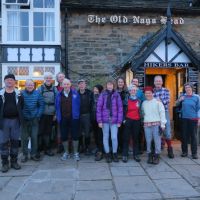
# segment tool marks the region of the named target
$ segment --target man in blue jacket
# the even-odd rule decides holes
[[[35,161],[39,161],[39,156],[37,156],[38,142],[38,134],[39,120],[43,112],[44,108],[44,103],[43,98],[39,91],[35,90],[34,87],[35,86],[33,81],[31,80],[26,80],[25,86],[25,90],[21,91],[24,98],[23,116],[22,129],[21,139],[22,141],[22,146],[23,156],[21,161],[23,162],[27,162],[28,158],[28,148],[29,136],[31,140],[31,150],[30,155],[31,153],[31,159]]]

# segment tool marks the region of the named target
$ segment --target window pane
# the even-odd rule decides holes
[[[43,22],[43,13],[36,12],[35,14],[34,12],[34,26],[43,26],[44,25]]]
[[[8,21],[7,25],[8,23],[8,26],[19,26],[19,17],[18,12],[14,11],[8,11],[7,15]]]
[[[18,3],[26,3],[27,5],[28,1],[29,0],[17,0]]]
[[[35,26],[34,31],[34,41],[44,41],[43,34],[44,36],[43,32],[43,28],[36,28]]]
[[[54,0],[45,0],[45,8],[54,8],[55,6]]]
[[[55,41],[55,33],[54,28],[47,28],[46,26],[45,31],[45,39],[43,40],[48,41]]]
[[[33,4],[35,8],[43,8],[43,0],[34,0],[34,4]]]
[[[16,3],[16,0],[6,0],[6,3]]]
[[[21,27],[20,32],[20,37],[21,35],[20,40],[23,41],[28,41],[29,39],[29,32],[28,27]]]
[[[11,74],[18,75],[18,67],[8,67],[7,70],[8,74]]]
[[[7,32],[7,40],[10,41],[18,41],[19,39],[19,33],[18,35],[19,32],[18,27],[8,27]]]
[[[23,26],[29,26],[29,17],[27,12],[21,12],[20,15],[20,25]]]
[[[45,26],[48,27],[54,27],[55,26],[55,22],[54,18],[55,20],[54,13],[48,12],[50,13],[45,13]]]

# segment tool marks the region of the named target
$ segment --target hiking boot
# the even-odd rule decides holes
[[[106,157],[105,155],[106,161],[107,163],[111,163],[112,161],[110,153],[106,153]]]
[[[128,156],[122,156],[122,161],[125,163],[129,162],[128,161]]]
[[[139,156],[137,154],[136,156],[135,154],[134,159],[136,162],[140,162],[141,160]]]
[[[188,153],[184,152],[181,154],[181,157],[187,157],[188,155]]]
[[[52,156],[54,156],[54,152],[53,154],[52,150],[47,150],[46,152],[45,150],[45,155],[47,155],[51,157]]]
[[[159,165],[159,154],[155,154],[153,158],[153,164],[157,165],[158,163]]]
[[[152,164],[153,164],[153,157],[152,153],[148,153],[148,158],[147,163]]]
[[[21,159],[21,162],[24,163],[28,161],[28,156],[27,155],[23,155]]]
[[[74,153],[74,160],[76,161],[80,161],[80,158],[79,153]]]
[[[11,168],[15,169],[16,170],[22,169],[21,168],[21,166],[16,162],[18,161],[14,162],[11,162]]]
[[[115,162],[119,162],[118,156],[117,153],[114,153],[113,156],[113,161]]]
[[[102,152],[97,152],[95,157],[95,161],[99,161],[102,160],[103,157]]]
[[[198,159],[198,158],[197,154],[192,154],[192,159]]]
[[[3,174],[4,173],[8,172],[9,168],[9,164],[7,162],[6,164],[2,164],[1,170]]]
[[[172,159],[174,158],[173,148],[171,147],[169,147],[168,150],[168,157]]]
[[[63,161],[65,161],[70,158],[70,156],[66,151],[61,157],[60,159]]]
[[[8,156],[2,155],[1,154],[2,164],[1,170],[4,174],[5,173],[9,170],[9,165]]]
[[[41,161],[40,156],[36,155],[32,156],[31,155],[31,160],[36,161],[40,161],[40,159]]]

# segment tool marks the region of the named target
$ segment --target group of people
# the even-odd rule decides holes
[[[64,74],[61,72],[56,75],[58,86],[53,86],[53,75],[49,73],[44,74],[44,82],[40,87],[36,89],[33,80],[26,80],[24,90],[20,91],[15,88],[16,81],[14,74],[9,74],[4,77],[5,87],[0,90],[0,149],[2,164],[1,172],[7,172],[10,167],[17,170],[21,168],[18,162],[19,140],[21,137],[22,155],[21,162],[28,162],[30,152],[30,159],[37,161],[41,161],[41,152],[48,156],[53,156],[52,145],[51,139],[53,127],[56,127],[56,142],[59,147],[62,146],[64,150],[60,160],[67,161],[72,155],[76,162],[80,160],[80,153],[84,152],[87,156],[91,154],[91,139],[94,138],[96,146],[95,159],[97,161],[101,160],[104,155],[107,162],[119,162],[118,154],[122,154],[122,161],[126,163],[130,155],[130,146],[132,149],[133,157],[136,162],[140,162],[140,155],[146,141],[146,149],[148,156],[147,162],[153,164],[158,164],[161,151],[161,146],[164,140],[167,144],[168,158],[174,158],[173,148],[171,142],[171,131],[169,110],[170,96],[169,90],[163,87],[163,81],[161,76],[155,76],[154,81],[154,88],[150,86],[146,86],[143,91],[139,89],[138,79],[134,78],[127,88],[123,78],[118,78],[116,82],[117,88],[112,80],[107,81],[105,87],[99,84],[95,85],[92,91],[87,88],[86,82],[83,78],[78,81],[78,90],[73,87],[70,80],[65,78]],[[182,158],[188,155],[188,147],[189,138],[191,141],[191,150],[193,159],[197,159],[197,125],[200,125],[200,99],[199,95],[193,93],[193,86],[189,83],[184,84],[185,92],[177,101],[177,104],[181,109],[183,123],[182,124]],[[29,150],[29,139],[31,144],[31,150]],[[92,132],[94,137],[90,137]]]

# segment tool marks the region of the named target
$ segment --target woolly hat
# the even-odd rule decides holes
[[[144,92],[149,91],[153,92],[153,87],[149,86],[147,86],[144,88]]]
[[[11,79],[15,80],[15,78],[14,74],[7,74],[4,78],[4,80],[11,78]]]

